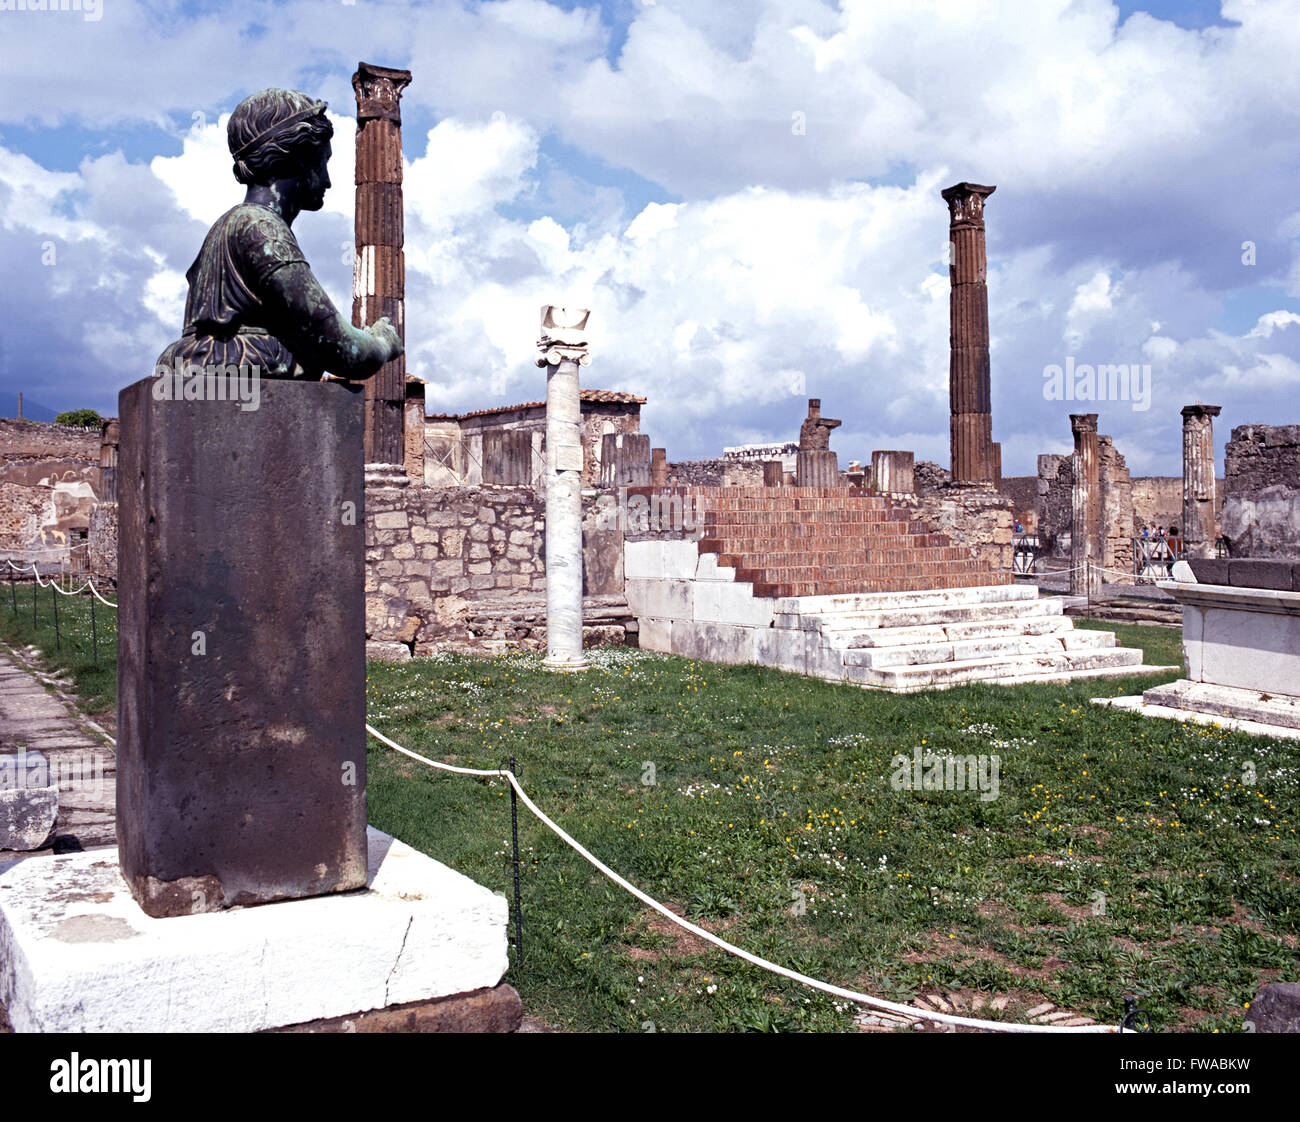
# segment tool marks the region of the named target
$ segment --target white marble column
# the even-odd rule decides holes
[[[590,364],[585,335],[589,310],[544,306],[541,312],[540,356],[536,363],[547,371],[546,420],[546,523],[545,556],[547,597],[547,655],[543,666],[556,671],[581,671],[588,665],[583,654],[582,611],[582,586],[583,576],[581,484],[583,461],[580,427],[579,365]]]

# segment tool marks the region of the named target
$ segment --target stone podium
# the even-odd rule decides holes
[[[222,400],[157,399],[157,375],[128,386],[121,394],[117,826],[122,874],[143,910],[151,916],[171,916],[363,888],[366,882],[363,393],[361,385],[264,379],[253,410]]]

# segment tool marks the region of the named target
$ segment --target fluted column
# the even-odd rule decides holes
[[[962,182],[941,191],[950,209],[950,411],[951,473],[953,482],[994,482],[994,469],[991,430],[991,394],[984,202],[996,187]]]
[[[1072,517],[1071,544],[1072,548],[1070,589],[1072,595],[1083,595],[1091,602],[1100,598],[1102,580],[1100,540],[1100,474],[1097,414],[1071,414],[1071,420],[1075,446],[1073,460]]]
[[[354,292],[352,321],[356,327],[368,326],[386,315],[404,342],[404,232],[402,187],[401,94],[411,80],[410,72],[361,63],[352,79],[357,104]],[[365,385],[365,458],[368,481],[402,485],[407,482],[404,429],[406,365],[404,354],[387,363]]]
[[[913,451],[878,450],[872,452],[872,478],[876,490],[883,494],[915,494],[915,458]]]
[[[1183,426],[1183,499],[1182,518],[1186,555],[1191,558],[1213,559],[1216,535],[1216,480],[1213,435],[1213,418],[1220,414],[1222,407],[1197,404],[1182,408]]]
[[[582,643],[582,521],[581,488],[583,458],[580,405],[579,366],[590,364],[585,334],[589,311],[544,305],[541,312],[540,355],[536,363],[547,371],[546,418],[546,515],[545,560],[547,600],[547,655],[543,666],[556,671],[579,671],[587,668]]]

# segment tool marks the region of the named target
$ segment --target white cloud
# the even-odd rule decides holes
[[[1041,369],[1075,351],[1078,362],[1151,362],[1156,396],[1149,414],[1103,403],[1103,430],[1176,471],[1175,411],[1188,400],[1233,394],[1242,420],[1293,416],[1298,313],[1272,309],[1239,336],[1222,331],[1224,294],[1300,283],[1292,182],[1300,120],[1300,33],[1288,0],[1228,0],[1224,13],[1242,26],[1194,32],[1139,14],[1121,25],[1109,0],[972,0],[968,3],[775,0],[736,6],[665,0],[633,7],[623,52],[611,65],[598,9],[513,0],[473,7],[287,2],[266,34],[253,31],[265,14],[232,5],[211,16],[152,20],[144,6],[127,6],[92,28],[47,37],[30,21],[6,21],[12,63],[0,78],[0,120],[92,123],[204,118],[183,136],[181,153],[139,163],[112,152],[56,172],[21,154],[0,160],[0,218],[7,283],[36,305],[78,299],[78,313],[57,319],[68,353],[116,354],[120,366],[147,363],[179,327],[180,278],[198,250],[203,228],[242,196],[231,176],[222,116],[257,82],[311,88],[337,110],[333,187],[324,214],[302,216],[295,228],[318,273],[341,303],[348,294],[340,242],[351,235],[354,44],[416,74],[406,94],[406,229],[409,367],[430,379],[430,408],[448,410],[542,396],[534,345],[541,302],[577,302],[593,308],[590,383],[646,393],[645,427],[673,458],[711,454],[726,444],[793,437],[803,410],[790,371],[845,424],[834,438],[843,460],[868,458],[872,442],[947,459],[948,292],[941,187],[962,178],[999,184],[988,211],[995,426],[1010,471],[1031,471],[1035,453],[1068,439],[1067,407],[1041,399]],[[681,201],[623,205],[616,186],[632,172]],[[241,67],[207,69],[196,86],[192,60],[239,50]],[[57,240],[61,266],[42,272],[35,264],[43,238]],[[1243,269],[1238,246],[1247,238],[1259,243],[1259,265]],[[31,354],[49,345],[33,328]]]
[[[1300,315],[1287,311],[1273,311],[1260,317],[1256,325],[1248,334],[1252,337],[1268,338],[1277,330],[1281,330],[1292,324],[1300,323]]]

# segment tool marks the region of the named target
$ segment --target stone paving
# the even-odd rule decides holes
[[[0,849],[0,862],[18,857],[77,851],[115,845],[115,754],[112,744],[82,717],[59,687],[68,684],[47,673],[23,652],[5,648],[0,649],[0,753],[13,753],[25,749],[41,751],[49,761],[52,775],[58,777],[59,809],[55,830],[44,848],[24,855]]]
[[[963,995],[952,992],[930,992],[916,997],[910,1004],[922,1010],[989,1020],[993,1012],[1004,1013],[1011,999],[1007,995],[989,996],[978,993]],[[855,1015],[854,1024],[861,1032],[891,1032],[901,1028],[909,1028],[925,1032],[969,1032],[992,1031],[963,1026],[959,1027],[915,1017],[868,1008]],[[1024,1012],[1023,1016],[1026,1023],[1067,1027],[1080,1027],[1096,1024],[1092,1018],[1058,1008],[1054,1003],[1045,1001]]]

